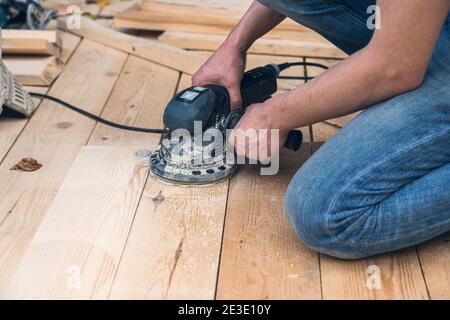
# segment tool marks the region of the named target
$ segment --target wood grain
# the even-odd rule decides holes
[[[123,19],[156,22],[181,23],[190,23],[200,25],[207,25],[220,26],[232,28],[237,24],[245,12],[245,9],[224,8],[209,6],[205,3],[196,7],[179,3],[165,3],[157,2],[143,2],[140,8],[132,8],[123,12],[117,16]],[[287,19],[274,28],[276,30],[293,30],[295,31],[308,29],[289,19]]]
[[[227,181],[215,185],[202,187],[182,187],[161,182],[150,175],[145,188],[130,234],[111,293],[110,298],[115,299],[121,298],[132,299],[213,299],[216,283],[228,185]],[[177,90],[190,86],[190,77],[184,75]],[[164,198],[163,202],[153,200],[158,196]],[[156,114],[163,112],[161,108]]]
[[[24,41],[29,40],[38,39],[42,39],[60,48],[62,43],[60,35],[58,31],[52,30],[28,30],[6,29],[2,29],[1,37],[3,41],[14,40],[19,39]]]
[[[313,131],[313,141],[316,142],[324,142],[328,140],[333,136],[339,132],[340,128],[340,127],[323,122],[321,122],[312,125]]]
[[[280,163],[280,172],[275,176],[261,176],[257,166],[246,166],[231,181],[227,207],[226,220],[217,293],[217,299],[321,299],[321,293],[318,254],[302,245],[297,238],[283,211],[284,193],[291,178],[296,171],[310,155],[310,147],[306,143],[298,153],[284,151]]]
[[[5,299],[103,299],[107,296],[117,268],[120,258],[148,172],[148,167],[145,160],[136,156],[138,148],[126,147],[83,147],[74,161],[33,239],[8,287],[0,298]]]
[[[66,64],[72,55],[75,51],[81,40],[81,37],[62,31],[59,31],[60,36],[62,40],[62,47],[60,59],[62,63]]]
[[[418,252],[431,300],[446,300],[450,299],[450,272],[449,274],[450,266],[450,233],[448,233],[434,240],[430,241],[418,246]]]
[[[316,39],[309,39],[300,36],[292,40],[264,38],[259,39],[249,48],[248,53],[252,53],[274,55],[332,57],[343,57],[347,56],[343,52],[327,41],[319,41]],[[181,48],[195,50],[216,50],[225,40],[227,36],[221,35],[201,34],[185,32],[167,31],[157,38],[161,42]]]
[[[0,232],[2,236],[0,240],[0,292],[4,290],[33,236],[80,147],[86,143],[94,126],[94,122],[69,110],[45,101],[35,113],[10,151],[0,167],[0,199]],[[91,112],[99,114],[107,99],[126,59],[126,55],[101,45],[84,40],[68,64],[64,72],[50,90],[50,94],[82,107]],[[8,170],[11,166],[21,159],[28,156],[33,157],[44,165],[40,170],[30,173],[25,173]]]
[[[411,248],[403,251],[386,254],[372,258],[364,259],[356,261],[345,261],[321,255],[322,286],[324,299],[343,299],[347,300],[362,299],[394,300],[407,299],[428,299],[427,289],[422,275],[420,266],[415,249]],[[378,286],[377,281],[378,274],[380,281]]]
[[[248,8],[253,0],[208,0],[207,4],[209,7],[226,9],[231,8],[242,10]],[[181,4],[196,7],[205,5],[205,0],[142,0],[143,8],[150,6],[155,3]]]
[[[170,68],[190,74],[194,74],[203,63],[204,59],[196,54],[188,51],[170,46],[154,41],[118,32],[108,28],[87,18],[81,18],[82,29],[68,29],[66,19],[58,19],[58,27],[62,29],[79,35],[116,49],[153,62]]]
[[[46,40],[44,39],[9,39],[5,40],[2,40],[2,50],[5,55],[15,54],[36,55],[52,55],[58,57],[60,56],[60,49]]]
[[[39,57],[9,56],[2,59],[8,69],[22,85],[37,86],[47,86],[51,85],[61,72],[61,68],[55,56],[43,57]]]
[[[162,114],[168,102],[172,97],[175,91],[179,78],[179,73],[173,70],[162,67],[145,60],[130,56],[110,97],[102,113],[104,117],[115,122],[133,126],[158,128],[162,128]],[[154,134],[134,132],[117,129],[98,123],[89,141],[89,144],[108,145],[125,145],[140,146],[147,149],[152,149],[159,143],[160,135]]]

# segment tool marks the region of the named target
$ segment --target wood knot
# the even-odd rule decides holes
[[[56,126],[61,129],[65,129],[69,128],[73,126],[73,123],[69,122],[58,122]]]

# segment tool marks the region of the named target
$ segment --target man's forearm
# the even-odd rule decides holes
[[[286,17],[267,7],[261,4],[255,0],[250,7],[237,26],[233,29],[224,43],[223,46],[231,47],[240,51],[241,52],[246,52],[254,42],[283,21]]]
[[[366,48],[331,68],[313,80],[287,93],[279,95],[267,101],[265,111],[269,113],[274,127],[286,130],[309,125],[355,112],[375,103],[412,89],[416,84],[405,82],[406,75],[399,71],[381,56]]]

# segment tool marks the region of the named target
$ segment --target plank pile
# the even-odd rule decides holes
[[[158,38],[161,42],[186,49],[195,50],[215,50],[224,40],[226,36],[244,14],[251,1],[233,1],[217,0],[211,1],[189,0],[144,0],[140,7],[135,6],[116,15],[113,23],[116,28],[163,31],[162,35]],[[315,32],[288,19],[283,22],[263,38],[257,41],[249,52],[259,54],[328,57],[345,57],[344,53]]]
[[[45,30],[2,30],[2,46],[3,60],[9,69],[23,85],[49,86],[59,74],[61,70],[58,61],[61,56],[62,41],[57,31]]]

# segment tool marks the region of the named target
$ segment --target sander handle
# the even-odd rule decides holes
[[[233,122],[233,128],[241,118],[248,106],[257,103],[261,103],[269,99],[273,94],[277,92],[277,79],[281,69],[276,65],[268,65],[263,67],[259,67],[245,72],[241,84],[242,107],[240,111],[237,111],[237,116]],[[302,132],[298,130],[291,130],[288,134],[288,136],[284,146],[287,149],[294,151],[298,151],[301,146],[303,138]]]

